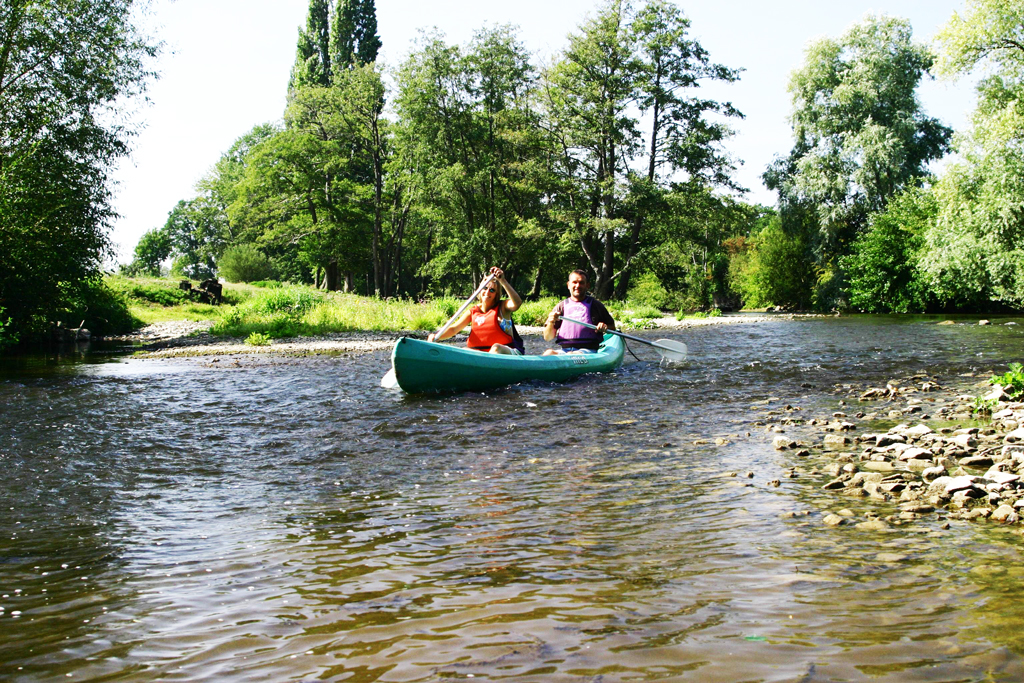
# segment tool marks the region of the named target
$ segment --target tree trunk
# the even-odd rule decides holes
[[[325,288],[329,291],[337,291],[339,288],[339,273],[337,261],[331,261],[327,266],[325,270]]]

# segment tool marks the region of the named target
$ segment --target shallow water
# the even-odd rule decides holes
[[[788,404],[801,408],[800,417],[827,416],[848,396],[842,384],[861,386],[925,372],[950,385],[966,372],[987,373],[1024,356],[1024,324],[935,326],[936,319],[841,318],[701,328],[665,335],[688,343],[692,361],[680,368],[661,368],[650,349],[633,343],[636,356],[615,375],[589,376],[567,385],[526,384],[487,394],[411,397],[377,386],[389,362],[384,352],[351,358],[144,360],[92,355],[83,359],[8,359],[0,370],[0,680],[276,680],[421,681],[457,678],[528,681],[822,681],[845,680],[946,681],[1024,679],[1024,573],[1022,537],[995,525],[957,522],[944,532],[934,518],[884,534],[821,525],[821,510],[890,513],[891,507],[821,492],[819,478],[784,476],[796,458],[772,450],[770,437],[751,425],[768,410]]]

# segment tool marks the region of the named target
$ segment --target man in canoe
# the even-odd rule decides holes
[[[511,313],[518,309],[522,302],[521,298],[504,277],[503,271],[494,266],[489,272],[493,279],[480,290],[479,303],[471,308],[462,318],[446,328],[436,335],[432,333],[428,337],[428,342],[441,341],[452,337],[471,323],[471,331],[467,346],[472,349],[492,353],[523,355],[522,340],[517,338],[511,317]],[[506,299],[500,298],[499,285],[507,295]]]
[[[567,286],[571,296],[557,304],[547,318],[543,333],[546,342],[555,339],[560,346],[560,350],[552,349],[545,351],[543,355],[578,352],[587,353],[597,352],[606,330],[615,328],[614,320],[604,305],[586,292],[589,286],[586,273],[582,270],[574,270],[569,276]],[[561,320],[562,315],[597,326],[595,330]]]

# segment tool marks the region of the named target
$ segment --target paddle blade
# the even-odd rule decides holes
[[[394,370],[392,367],[382,378],[380,384],[381,387],[387,389],[391,389],[398,386],[398,381]]]
[[[665,339],[658,339],[654,345],[664,360],[672,362],[682,362],[686,360],[688,351],[686,344],[681,342]]]

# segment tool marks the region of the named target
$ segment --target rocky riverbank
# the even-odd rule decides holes
[[[833,527],[853,523],[859,528],[882,531],[931,515],[938,515],[946,527],[949,520],[987,520],[1008,525],[1019,525],[1024,507],[1024,403],[1011,401],[1000,387],[983,383],[958,387],[943,386],[934,376],[918,375],[880,387],[843,387],[838,390],[849,396],[840,400],[840,410],[825,418],[800,419],[798,407],[788,405],[754,424],[764,430],[776,450],[790,454],[794,462],[790,476],[809,476],[823,489],[840,496],[870,499],[879,503],[878,512],[855,524],[853,512],[844,509],[822,511],[822,522]],[[873,425],[895,421],[899,423],[881,431]]]

